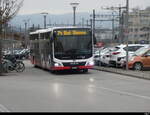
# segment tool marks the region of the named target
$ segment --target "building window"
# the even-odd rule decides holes
[[[139,29],[135,28],[135,32],[138,32],[138,30]]]

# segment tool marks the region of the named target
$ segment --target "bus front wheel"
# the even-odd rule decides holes
[[[88,71],[88,69],[83,69],[83,73],[87,73]]]
[[[53,74],[56,74],[58,72],[55,70],[51,70],[49,71]]]

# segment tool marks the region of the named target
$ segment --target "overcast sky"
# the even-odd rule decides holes
[[[24,0],[24,2],[23,6],[20,11],[19,14],[31,14],[36,13],[47,12],[51,14],[58,14],[71,13],[72,11],[72,7],[70,5],[71,2],[78,2],[80,3],[77,9],[78,12],[92,12],[93,9],[96,9],[96,11],[101,11],[101,7],[104,6],[118,6],[120,3],[123,6],[127,5],[126,4],[126,0]],[[130,4],[130,8],[136,7],[138,6],[142,9],[148,6],[150,6],[150,0],[129,0]]]

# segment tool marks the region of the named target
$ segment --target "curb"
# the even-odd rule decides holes
[[[145,73],[142,71],[137,71],[127,70],[112,68],[98,67],[95,67],[92,69],[97,70],[107,72],[113,73],[121,75],[125,75],[126,76],[138,78],[148,80],[150,80],[150,74],[146,73]]]

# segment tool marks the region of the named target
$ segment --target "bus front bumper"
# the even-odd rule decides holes
[[[68,67],[52,67],[51,70],[76,70],[89,69],[93,69],[93,66],[78,66],[72,67],[66,66]]]

